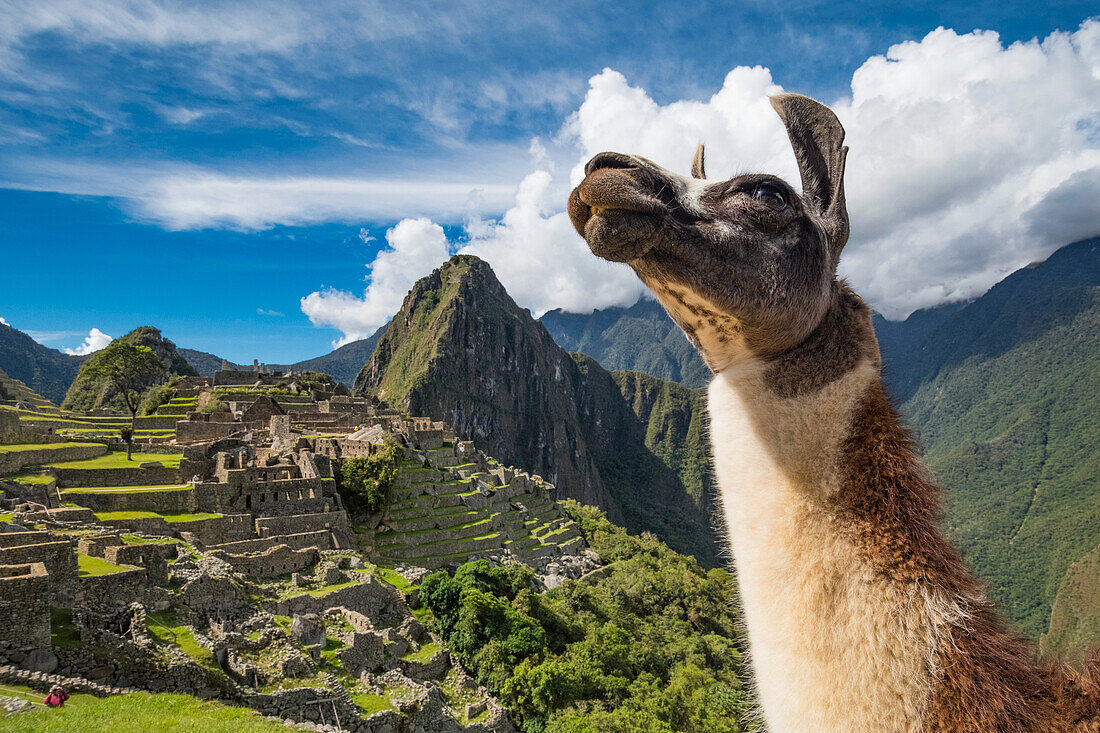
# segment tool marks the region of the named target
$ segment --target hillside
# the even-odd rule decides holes
[[[31,389],[56,403],[61,402],[86,356],[71,356],[39,344],[26,334],[0,322],[0,368],[10,376],[23,382]]]
[[[327,354],[289,365],[295,371],[316,371],[328,374],[340,382],[351,385],[361,369],[371,357],[386,328],[385,325],[369,337],[346,344]]]
[[[142,326],[118,338],[120,339],[151,348],[165,368],[164,378],[174,375],[185,376],[195,376],[196,372],[179,352],[173,342],[163,337],[158,329],[147,326]],[[114,397],[108,384],[89,376],[83,365],[66,393],[62,409],[74,411],[86,411],[109,405]],[[89,364],[94,363],[97,355],[93,354],[85,363]]]
[[[1054,599],[1070,565],[1100,544],[1100,240],[1093,239],[1064,247],[1045,261],[1012,274],[982,297],[951,314],[906,352],[892,354],[889,367],[906,399],[902,408],[917,428],[930,465],[945,487],[947,530],[977,574],[992,585],[991,594],[1026,633],[1036,637],[1047,628]],[[1091,611],[1100,619],[1099,603]]]
[[[453,425],[459,434],[475,440],[490,453],[546,477],[563,495],[600,506],[633,531],[654,530],[675,549],[695,553],[705,564],[714,562],[715,546],[709,523],[709,500],[691,496],[676,471],[646,446],[646,428],[623,398],[615,379],[594,361],[581,355],[570,356],[529,313],[515,304],[486,263],[474,257],[458,256],[415,284],[355,382],[355,394],[373,394],[412,414],[425,414]]]
[[[321,356],[287,365],[268,364],[270,368],[279,369],[289,368],[295,371],[316,371],[330,375],[338,381],[351,385],[359,371],[371,356],[378,341],[385,330],[384,326],[370,337],[349,343]],[[223,359],[211,353],[185,348],[179,348],[178,352],[200,376],[212,377],[221,367]],[[227,361],[230,368],[250,368],[240,366]]]
[[[709,380],[711,374],[679,328],[656,301],[643,298],[629,308],[617,307],[594,311],[590,314],[571,314],[557,309],[544,314],[540,320],[557,343],[567,351],[584,353],[593,358],[608,370],[628,370],[646,373],[663,380],[677,382],[689,387],[703,387]]]

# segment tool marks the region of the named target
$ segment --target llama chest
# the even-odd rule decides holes
[[[918,729],[928,692],[929,662],[934,641],[932,610],[919,589],[899,587],[877,576],[833,523],[826,509],[839,437],[835,420],[843,411],[844,394],[858,388],[859,380],[830,387],[830,392],[799,401],[773,399],[753,373],[719,376],[710,387],[709,404],[714,460],[748,633],[757,694],[770,728],[775,731],[897,731]]]

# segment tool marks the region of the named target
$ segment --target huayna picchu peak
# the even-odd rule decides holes
[[[652,530],[674,548],[697,555],[706,564],[716,563],[717,545],[711,526],[712,491],[710,481],[695,465],[685,466],[676,458],[680,453],[699,454],[706,442],[700,430],[661,434],[646,429],[662,418],[636,414],[612,375],[589,357],[565,352],[533,316],[514,302],[487,263],[470,255],[458,255],[414,285],[355,382],[355,394],[374,396],[399,409],[429,415],[453,426],[460,436],[475,440],[500,458],[545,477],[557,486],[560,496],[599,506],[632,531]],[[691,411],[702,407],[686,399],[674,408],[688,412],[677,420],[691,423]],[[667,443],[657,452],[646,442],[650,438]]]

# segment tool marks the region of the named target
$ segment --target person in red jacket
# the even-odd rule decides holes
[[[63,707],[66,700],[68,700],[70,696],[62,687],[56,685],[51,688],[47,697],[45,698],[44,703],[51,708]]]

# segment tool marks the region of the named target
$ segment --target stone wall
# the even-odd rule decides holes
[[[192,443],[213,441],[230,437],[238,433],[242,433],[254,429],[255,426],[232,422],[212,422],[187,420],[175,422],[176,440],[180,443]]]
[[[403,596],[396,588],[380,581],[369,575],[364,575],[362,583],[341,588],[325,595],[313,596],[305,593],[281,601],[264,603],[265,609],[272,613],[287,616],[310,613],[320,614],[329,609],[342,607],[362,614],[370,618],[375,618],[392,614],[409,615]]]
[[[181,469],[164,467],[142,469],[136,466],[132,467],[111,469],[83,469],[61,468],[53,469],[62,488],[75,486],[86,487],[153,485],[165,485],[182,484],[186,480]]]
[[[93,458],[104,454],[108,451],[106,445],[99,443],[89,443],[84,445],[65,447],[61,448],[14,451],[0,453],[0,474],[14,473],[27,466],[68,461],[83,460]]]
[[[255,520],[256,532],[260,537],[268,537],[326,530],[347,525],[347,518],[345,512],[339,512],[326,512],[307,514],[289,515],[274,517],[263,517]]]
[[[167,586],[169,579],[167,562],[177,557],[177,544],[167,544],[144,543],[142,544],[109,546],[105,548],[104,557],[108,562],[121,565],[132,565],[144,568],[149,582],[154,585]]]
[[[145,534],[160,536],[172,536],[174,532],[173,528],[161,517],[143,517],[137,518],[100,520],[100,524],[109,527]]]
[[[51,632],[49,606],[50,583],[47,570],[42,561],[22,564],[0,564],[0,645],[0,653],[10,651],[24,651],[49,648]]]
[[[229,542],[249,539],[252,535],[252,514],[234,514],[219,517],[180,523],[174,525],[182,534],[186,533],[203,546],[223,544]]]
[[[336,549],[332,545],[332,533],[328,530],[314,531],[244,540],[226,543],[207,547],[208,550],[220,550],[234,554],[261,552],[277,545],[284,544],[293,549],[301,549],[312,547],[322,550]]]
[[[24,531],[20,532],[0,533],[0,548],[16,547],[26,545],[39,544],[50,541],[52,536],[49,532],[43,531]]]
[[[43,563],[49,576],[49,585],[51,596],[56,596],[71,585],[77,574],[77,559],[73,543],[70,539],[37,544],[0,548],[0,565],[24,565],[32,563]]]
[[[112,608],[123,607],[141,599],[149,584],[145,568],[131,568],[122,571],[103,575],[81,577],[78,581],[77,602],[87,607],[104,608]]]
[[[284,544],[279,544],[262,552],[242,554],[231,554],[217,550],[213,554],[227,562],[238,572],[255,577],[274,577],[298,571],[316,563],[319,557],[318,549],[314,548],[295,550]]]
[[[173,512],[191,512],[195,510],[196,502],[193,489],[153,491],[146,490],[131,492],[120,491],[67,493],[63,495],[66,501],[70,501],[98,512],[105,512],[129,510],[146,510],[158,513]]]

